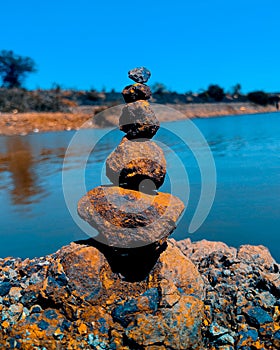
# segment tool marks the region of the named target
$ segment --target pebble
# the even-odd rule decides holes
[[[266,291],[267,292],[263,292],[257,295],[257,297],[260,301],[261,305],[265,308],[273,308],[277,301],[277,300],[271,293]]]
[[[13,299],[15,300],[13,301],[19,301],[19,299],[20,299],[22,295],[21,293],[22,289],[19,287],[12,287],[9,292],[9,296]]]
[[[226,334],[222,335],[222,336],[218,338],[217,343],[225,345],[230,344],[230,345],[234,345],[235,342],[234,337],[229,334]]]
[[[273,334],[272,339],[273,343],[276,347],[277,348],[279,349],[280,347],[280,330],[277,331]]]
[[[256,329],[252,328],[247,328],[249,329],[241,330],[238,334],[239,338],[238,342],[238,346],[237,349],[242,349],[242,346],[245,346],[249,344],[258,340],[258,332]]]
[[[257,306],[248,306],[244,311],[244,313],[248,320],[248,323],[254,326],[258,327],[267,323],[273,322],[273,320],[271,316],[264,310],[261,307]]]
[[[0,285],[0,296],[2,297],[8,294],[12,286],[9,282],[1,282]]]
[[[87,333],[87,326],[83,323],[81,323],[78,327],[78,332],[82,335]]]
[[[51,325],[49,323],[44,320],[42,320],[38,322],[38,326],[41,330],[45,330],[49,328],[48,327]]]
[[[129,71],[128,74],[129,78],[133,80],[138,83],[146,83],[149,79],[151,75],[151,73],[147,68],[143,67],[138,67]]]
[[[64,336],[64,335],[61,330],[60,328],[57,328],[54,333],[54,337],[59,340],[62,340]]]
[[[210,334],[214,337],[220,336],[224,334],[229,333],[229,330],[226,328],[221,326],[215,322],[211,323],[209,330]]]
[[[13,279],[17,277],[17,272],[15,270],[11,269],[8,270],[9,278],[9,279]]]
[[[25,318],[28,317],[30,314],[30,312],[28,308],[24,307],[23,310],[21,317],[21,320],[27,319]]]
[[[229,277],[231,275],[231,271],[229,270],[223,270],[222,272],[225,277]]]
[[[14,322],[13,323],[17,322],[20,318],[22,314],[23,310],[23,305],[19,303],[20,304],[13,304],[9,307],[8,312],[10,321]]]

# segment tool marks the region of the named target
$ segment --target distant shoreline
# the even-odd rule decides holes
[[[72,113],[55,112],[43,113],[45,112],[21,113],[0,113],[0,135],[25,135],[31,133],[69,130],[77,130],[81,128],[103,128],[118,125],[118,116],[107,113],[99,115],[98,113],[108,108],[107,106],[84,106],[75,108]],[[275,106],[270,105],[266,106],[262,106],[247,102],[240,102],[226,103],[222,102],[220,103],[174,104],[167,104],[166,106],[180,111],[182,113],[176,113],[176,120],[181,120],[191,118],[204,118],[219,117],[232,115],[255,114],[277,112]],[[164,113],[157,116],[160,122],[175,121],[171,113]]]

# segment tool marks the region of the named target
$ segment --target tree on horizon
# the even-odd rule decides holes
[[[34,60],[29,57],[21,56],[16,54],[11,50],[2,50],[0,53],[0,75],[2,79],[2,86],[9,89],[14,88],[18,88],[22,87],[22,84],[25,78],[27,73],[32,73],[36,72],[36,65]]]

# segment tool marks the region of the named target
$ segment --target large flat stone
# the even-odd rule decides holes
[[[100,232],[104,243],[110,246],[129,248],[132,247],[138,247],[158,242],[164,242],[176,227],[176,222],[184,209],[184,205],[182,201],[176,197],[166,193],[159,193],[155,195],[150,195],[135,191],[112,186],[113,187],[100,186],[89,191],[78,203],[78,212],[81,218],[86,221]]]

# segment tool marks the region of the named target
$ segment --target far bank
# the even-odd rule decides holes
[[[15,113],[0,113],[0,135],[23,135],[34,132],[61,131],[77,130],[81,128],[99,128],[112,127],[118,124],[119,115],[107,113],[100,113],[108,108],[108,106],[85,106],[73,108],[72,112],[54,112]],[[240,102],[228,103],[220,103],[174,104],[166,104],[167,107],[176,109],[181,112],[174,115],[171,113],[162,113],[157,116],[160,122],[180,120],[190,118],[203,118],[220,117],[230,115],[255,114],[277,112],[277,109],[273,105],[262,106],[247,102],[243,103]]]

